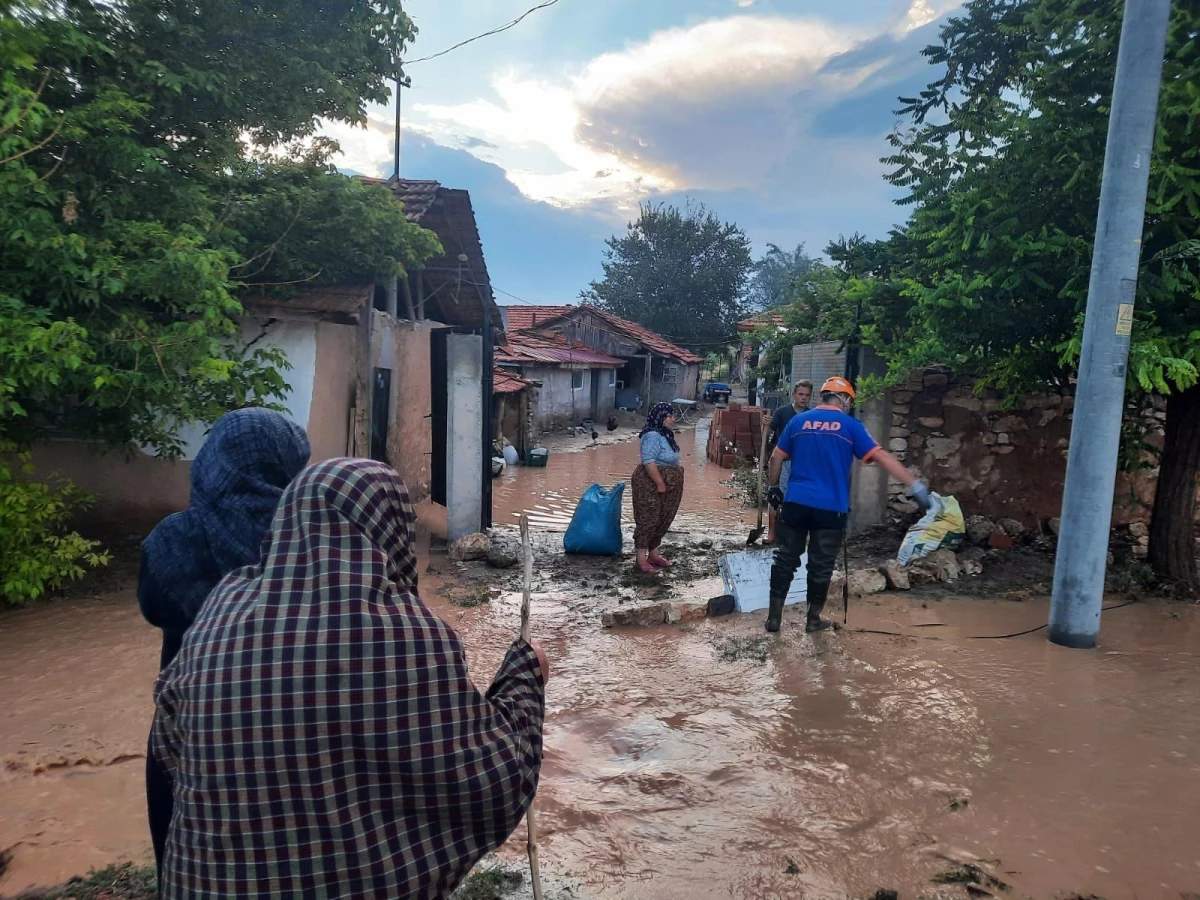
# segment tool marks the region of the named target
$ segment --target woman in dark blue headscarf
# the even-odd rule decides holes
[[[179,652],[183,638],[210,592],[230,571],[259,562],[262,543],[268,533],[283,490],[306,467],[311,451],[305,431],[279,414],[263,409],[243,409],[226,414],[216,422],[191,466],[190,508],[165,518],[144,542],[142,566],[138,584],[138,602],[146,619],[164,632],[159,668],[165,668]],[[147,754],[147,798],[151,834],[160,870],[173,807],[171,786],[156,761]]]

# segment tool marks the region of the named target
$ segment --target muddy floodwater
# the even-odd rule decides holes
[[[929,879],[961,859],[982,860],[1014,888],[1012,896],[1052,897],[1069,891],[1115,898],[1177,897],[1200,888],[1200,624],[1193,606],[1141,604],[1105,613],[1101,650],[1086,653],[1053,647],[1041,633],[1005,640],[973,639],[1023,630],[1046,622],[1046,603],[888,595],[852,606],[851,625],[906,637],[851,633],[803,636],[798,612],[789,611],[782,636],[766,641],[759,616],[641,630],[605,630],[544,578],[534,596],[534,627],[555,668],[548,692],[547,753],[539,796],[543,867],[576,878],[588,897],[639,900],[862,897],[889,887],[910,898],[935,890]],[[158,635],[141,620],[131,589],[0,615],[0,848],[12,851],[3,896],[122,859],[149,860],[142,792],[143,756]],[[554,457],[547,471],[519,470],[497,488],[497,519],[518,508],[522,494],[555,525],[590,480],[615,481],[636,461],[636,444]],[[519,596],[509,593],[468,611],[430,601],[463,635],[477,683],[486,684],[517,629]],[[720,475],[703,481],[707,486],[710,511],[690,504],[689,516],[742,517],[721,498]],[[517,859],[523,850],[523,825],[504,852]],[[436,579],[424,579],[423,594],[434,597]]]
[[[512,466],[493,482],[493,513],[496,524],[515,522],[522,511],[528,511],[532,527],[566,529],[583,490],[594,482],[609,487],[624,482],[628,493],[633,472],[640,462],[639,444],[635,439],[588,450],[590,441],[585,435],[573,440],[555,442],[569,446],[570,450],[552,449],[546,469]],[[753,511],[747,511],[728,483],[733,473],[708,462],[705,455],[710,420],[703,419],[695,430],[681,431],[678,440],[686,473],[684,500],[674,526],[677,530],[699,531],[708,528],[726,528],[739,525],[753,518]],[[625,522],[632,524],[632,505],[627,497],[622,509]]]

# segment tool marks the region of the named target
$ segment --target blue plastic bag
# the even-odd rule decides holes
[[[569,527],[564,537],[565,553],[601,556],[616,556],[622,552],[621,511],[625,483],[619,483],[609,490],[596,483],[587,489],[576,508]]]

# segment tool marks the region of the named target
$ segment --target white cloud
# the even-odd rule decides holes
[[[820,115],[873,84],[872,77],[897,59],[893,45],[955,4],[947,0],[912,0],[904,14],[867,30],[834,26],[819,19],[740,14],[659,32],[646,41],[590,60],[572,74],[556,76],[505,71],[492,76],[493,97],[452,104],[406,101],[405,130],[417,130],[445,145],[465,147],[481,159],[498,164],[526,197],[568,208],[604,206],[622,215],[648,196],[683,191],[802,189],[817,194],[835,193],[857,174],[874,179],[872,194],[880,189],[877,160],[883,149],[877,140],[816,134]],[[361,131],[339,136],[347,150],[348,165],[365,171],[390,162],[391,117],[385,114],[368,129],[372,148],[366,152]]]

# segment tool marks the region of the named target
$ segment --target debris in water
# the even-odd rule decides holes
[[[949,808],[951,812],[958,812],[969,807],[969,799],[964,797],[960,798],[952,798],[949,804]]]
[[[899,892],[895,890],[883,889],[878,889],[875,894],[873,900],[899,900]]]
[[[801,874],[801,870],[797,864],[789,857],[787,860],[787,864],[785,869],[785,873],[791,875],[796,875]]]
[[[497,867],[486,869],[472,873],[452,896],[452,900],[502,900],[507,895],[520,888],[523,882],[522,873]]]
[[[460,591],[451,592],[449,598],[452,603],[462,608],[474,608],[489,603],[491,599],[490,589],[485,585],[476,584]]]
[[[768,638],[764,637],[743,638],[737,637],[730,637],[720,642],[717,646],[718,659],[725,662],[733,662],[741,660],[750,660],[761,664],[766,662],[768,658]]]
[[[964,863],[956,868],[933,876],[931,881],[936,884],[960,884],[964,886],[970,891],[974,888],[994,889],[1005,892],[1010,891],[1011,887],[1006,883],[978,866],[970,863]],[[986,896],[991,894],[982,894]]]
[[[713,598],[708,601],[707,615],[710,617],[720,617],[732,614],[735,610],[735,599],[733,595],[728,594]]]

